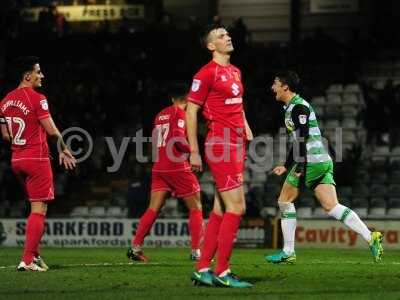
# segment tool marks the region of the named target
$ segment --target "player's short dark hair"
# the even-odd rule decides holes
[[[33,56],[23,56],[25,57],[20,57],[15,60],[14,67],[14,71],[15,77],[19,79],[21,81],[24,75],[24,74],[28,72],[33,71],[34,67],[35,64],[39,63],[39,57]]]
[[[219,24],[218,24],[213,23],[208,25],[203,29],[201,37],[201,43],[203,47],[207,49],[208,39],[209,34],[214,30],[221,28],[226,29],[223,25]]]
[[[289,70],[285,71],[281,71],[276,73],[275,77],[279,79],[281,82],[289,87],[290,91],[294,92],[298,91],[300,82],[300,79],[297,73],[293,71]]]
[[[167,86],[167,92],[169,96],[170,97],[177,100],[180,99],[185,99],[189,88],[187,84],[182,82],[172,82],[174,83],[169,83]]]

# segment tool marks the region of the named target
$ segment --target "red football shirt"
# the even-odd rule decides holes
[[[48,104],[46,97],[30,88],[18,88],[9,93],[0,103],[0,109],[10,128],[13,136],[12,151],[12,160],[49,160],[49,151],[47,143],[47,137],[45,129],[41,125],[39,120],[47,118],[51,116],[49,111]]]
[[[153,171],[160,172],[167,172],[189,170],[190,167],[187,161],[187,156],[185,153],[191,152],[186,137],[186,130],[185,111],[174,105],[172,105],[162,110],[156,117],[154,122],[153,137],[153,149],[156,149],[156,159],[153,167]]]
[[[208,123],[207,143],[227,143],[240,144],[244,142],[245,138],[245,127],[243,111],[243,98],[244,89],[241,80],[241,73],[239,69],[233,65],[223,66],[212,60],[200,69],[198,73],[194,76],[192,85],[187,100],[203,107],[203,114]]]

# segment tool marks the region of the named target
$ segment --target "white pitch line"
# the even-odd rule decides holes
[[[126,266],[131,265],[140,266],[144,266],[148,265],[153,266],[170,265],[172,264],[160,263],[150,262],[146,263],[136,262],[138,263],[130,262],[128,263],[93,263],[73,264],[69,264],[61,265],[61,267],[92,267],[111,266]],[[16,268],[16,264],[12,266],[0,266],[0,269],[3,269]],[[179,265],[177,263],[173,265]],[[56,269],[58,269],[58,264]]]
[[[349,261],[345,262],[340,262],[340,264],[344,263],[345,264],[359,264],[370,265],[368,264],[375,265],[380,265],[378,264],[387,265],[400,265],[400,262],[377,262],[379,263],[371,262],[354,262]],[[324,262],[315,262],[311,264],[327,264]],[[332,262],[329,264],[337,264],[337,262]]]

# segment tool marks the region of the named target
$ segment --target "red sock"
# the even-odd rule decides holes
[[[189,229],[191,237],[191,246],[192,250],[198,249],[200,246],[200,241],[202,236],[203,230],[203,221],[202,210],[196,209],[192,209],[191,211],[190,209],[189,222]]]
[[[27,222],[26,233],[26,238],[24,251],[23,256],[23,260],[28,266],[33,260],[34,256],[38,254],[39,244],[41,239],[44,231],[44,227],[45,215],[37,213],[31,213],[28,218]]]
[[[207,226],[205,231],[204,238],[204,243],[201,250],[201,254],[200,259],[197,265],[197,271],[209,267],[212,259],[214,256],[217,249],[218,241],[218,235],[220,227],[223,217],[212,212],[211,211],[209,218]]]
[[[236,238],[237,232],[238,231],[241,219],[241,215],[236,214],[228,212],[224,214],[218,237],[217,264],[214,272],[218,275],[230,268],[229,267],[229,262],[231,255],[235,238]]]
[[[157,212],[151,209],[147,209],[145,213],[142,216],[140,220],[139,225],[136,231],[136,234],[133,240],[132,245],[135,246],[140,246],[143,244],[144,240],[151,228],[153,224],[157,217]]]

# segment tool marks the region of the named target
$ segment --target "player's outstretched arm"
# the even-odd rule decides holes
[[[197,134],[198,119],[197,115],[200,108],[200,106],[191,102],[188,102],[186,110],[187,133],[190,150],[190,164],[193,171],[202,171],[202,162],[199,150]]]
[[[283,166],[278,166],[273,169],[272,172],[276,175],[280,176],[284,174],[292,165],[294,161],[293,154],[293,147],[290,147],[292,148],[288,151],[285,163]]]
[[[57,143],[57,149],[59,152],[59,164],[64,166],[65,170],[73,170],[76,166],[76,160],[73,156],[63,140],[62,136],[51,117],[39,120],[41,124],[45,129],[47,134],[53,141]]]

